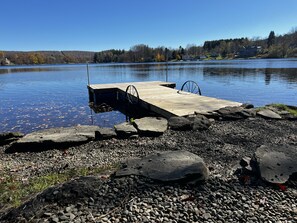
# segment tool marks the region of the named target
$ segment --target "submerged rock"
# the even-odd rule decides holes
[[[116,176],[139,175],[155,180],[166,182],[171,181],[203,181],[208,179],[209,173],[208,169],[205,164],[202,158],[190,152],[186,151],[165,151],[167,152],[150,155],[141,159],[134,159],[129,161],[125,164],[125,168],[123,168],[116,172]]]
[[[287,182],[292,175],[297,173],[297,150],[295,147],[287,146],[279,146],[273,145],[269,146],[263,145],[257,149],[252,159],[253,163],[253,167],[264,180],[273,183],[283,183]]]
[[[159,117],[143,117],[145,118],[137,119],[133,122],[135,126],[138,130],[141,135],[146,135],[150,136],[161,135],[166,131],[168,126],[168,122],[166,119]]]
[[[65,146],[74,145],[87,142],[95,139],[95,131],[98,131],[99,127],[97,126],[87,126],[81,125],[83,126],[79,126],[64,128],[55,128],[43,130],[31,133],[26,135],[18,140],[9,147],[5,152],[17,152],[36,151],[45,150],[49,149],[53,147],[57,148],[61,146]]]

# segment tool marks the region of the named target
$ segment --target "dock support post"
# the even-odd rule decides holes
[[[88,85],[90,85],[89,71],[89,65],[87,61],[87,75],[88,81]]]

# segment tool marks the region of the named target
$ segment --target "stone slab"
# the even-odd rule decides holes
[[[137,128],[140,134],[145,135],[160,135],[164,133],[167,130],[168,126],[168,122],[165,118],[157,117],[146,117],[139,119],[135,119],[134,122],[135,127]]]
[[[278,114],[276,112],[272,111],[269,109],[265,109],[260,111],[259,112],[258,110],[257,115],[259,115],[265,118],[272,119],[282,119],[282,117]]]
[[[48,149],[52,147],[63,145],[73,145],[90,141],[95,139],[95,131],[99,130],[99,126],[90,126],[83,125],[79,126],[63,128],[53,128],[30,133],[21,138],[11,145],[6,151],[7,152],[27,151],[40,150],[44,150]]]
[[[271,183],[284,183],[288,180],[290,176],[297,172],[297,148],[290,146],[268,145],[263,145],[257,149],[254,155],[253,160],[255,163],[261,177],[265,180]]]
[[[114,126],[115,132],[116,132],[118,137],[123,138],[127,138],[134,135],[137,135],[138,133],[137,129],[131,124],[127,122],[123,122],[125,123],[118,124]]]
[[[126,163],[125,167],[116,172],[116,176],[125,176],[133,174],[134,175],[140,175],[151,179],[166,182],[183,180],[181,181],[203,181],[207,179],[209,175],[209,172],[202,158],[190,152],[186,151],[166,151],[166,152],[154,154],[148,156],[141,159],[135,159],[131,160]]]
[[[96,134],[96,140],[97,138],[100,139],[108,139],[115,138],[117,135],[114,129],[112,128],[100,128],[95,132]]]

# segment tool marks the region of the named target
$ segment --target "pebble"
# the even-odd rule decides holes
[[[112,189],[115,190],[113,191],[117,193],[119,190],[116,188]]]
[[[208,213],[204,213],[203,216],[204,219],[208,220],[210,217],[211,219],[211,215]]]
[[[68,212],[70,212],[72,208],[70,207],[66,207],[65,211]]]
[[[70,220],[76,219],[74,218],[77,217],[73,214],[71,212],[69,216]]]
[[[55,217],[56,218],[52,218],[52,221],[56,223],[60,222],[59,221],[59,218]]]
[[[50,217],[54,214],[47,212],[45,212],[43,215],[47,217]]]
[[[69,219],[66,215],[63,215],[59,217],[60,220],[65,221]]]

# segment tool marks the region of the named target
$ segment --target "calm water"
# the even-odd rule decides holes
[[[197,82],[202,90],[203,95],[216,97],[246,103],[253,103],[256,107],[271,103],[283,103],[297,106],[297,59],[271,59],[269,60],[245,60],[186,62],[165,64],[154,63],[146,64],[110,64],[90,65],[90,83],[99,83],[127,82],[138,81],[151,81],[156,80],[176,82],[178,90],[186,80],[193,80]],[[69,126],[80,124],[94,124],[106,127],[110,127],[117,123],[125,121],[126,117],[118,111],[96,114],[88,107],[87,78],[85,65],[57,65],[53,66],[33,66],[11,67],[0,67],[0,132],[13,131],[29,132],[39,129],[52,127]]]

